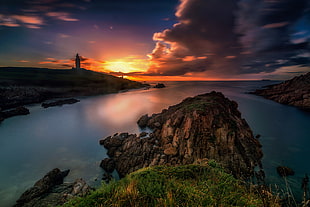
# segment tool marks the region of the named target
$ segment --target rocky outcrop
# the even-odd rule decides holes
[[[34,184],[34,186],[25,191],[16,202],[15,207],[37,207],[54,206],[61,205],[73,197],[79,196],[83,196],[90,192],[91,188],[87,185],[85,181],[81,179],[77,179],[74,183],[63,183],[64,177],[68,176],[69,170],[60,171],[57,167],[49,172],[41,179]]]
[[[163,83],[159,83],[155,85],[154,88],[165,88],[166,87]]]
[[[108,137],[99,141],[108,151],[108,155],[114,160],[116,169],[120,177],[144,167],[158,165],[179,165],[190,164],[205,158],[214,159],[220,163],[230,171],[237,177],[249,176],[253,174],[253,170],[256,165],[261,166],[262,150],[258,140],[254,138],[252,131],[237,109],[237,103],[226,98],[221,93],[211,92],[211,93],[200,95],[193,98],[187,98],[179,104],[172,106],[158,114],[154,114],[150,117],[144,115],[139,119],[138,124],[142,127],[148,127],[155,130],[143,138],[134,134],[123,133]]]
[[[15,116],[22,115],[26,115],[30,113],[28,109],[22,106],[18,107],[14,109],[3,111],[0,110],[0,122],[7,118],[9,118]]]
[[[280,103],[295,106],[300,108],[304,110],[310,111],[310,72],[306,74],[296,77],[292,79],[279,84],[267,86],[267,88],[263,89],[259,89],[251,93],[258,95],[265,97],[265,98],[273,100]]]
[[[292,176],[296,173],[293,171],[294,170],[286,166],[278,166],[277,169],[278,174],[282,177],[288,176]]]
[[[72,98],[68,99],[58,100],[57,101],[42,103],[41,106],[45,108],[57,106],[61,106],[65,104],[73,104],[79,102],[79,100]]]

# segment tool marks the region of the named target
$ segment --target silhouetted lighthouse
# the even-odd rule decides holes
[[[76,69],[80,69],[80,57],[78,53],[76,55],[75,64],[76,68],[75,66]]]

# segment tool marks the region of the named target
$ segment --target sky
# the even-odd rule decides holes
[[[136,80],[238,80],[271,79],[284,80],[310,71],[310,1],[306,0],[227,0],[223,1],[213,0],[29,0],[0,0],[0,66],[35,67],[58,69],[69,69],[73,67],[76,53],[81,56],[83,68],[127,77]]]

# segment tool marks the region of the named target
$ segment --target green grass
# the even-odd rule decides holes
[[[114,181],[109,184],[104,184],[98,189],[86,197],[73,199],[63,206],[67,207],[77,206],[80,207],[91,207],[116,206],[120,207],[135,206],[164,206],[168,207],[177,206],[262,206],[267,202],[243,185],[231,175],[224,172],[214,161],[210,161],[208,165],[189,165],[174,167],[161,166],[151,167],[139,170],[118,181]],[[267,198],[270,206],[278,206],[271,198]]]

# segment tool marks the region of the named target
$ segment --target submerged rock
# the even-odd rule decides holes
[[[166,87],[163,83],[159,83],[155,85],[154,88],[165,88]]]
[[[36,182],[34,186],[25,191],[16,202],[15,207],[37,207],[54,206],[61,205],[68,201],[70,198],[78,196],[83,196],[90,192],[91,189],[86,183],[83,179],[78,179],[73,183],[63,183],[64,178],[68,175],[69,171],[70,170],[60,171],[57,167],[49,172],[41,179]]]
[[[288,176],[292,176],[296,173],[290,168],[285,166],[278,166],[277,169],[278,174],[283,177]]]
[[[145,115],[139,119],[138,124],[149,127],[155,131],[147,137],[142,139],[138,136],[133,134],[129,135],[125,138],[117,135],[99,141],[108,150],[108,154],[115,162],[117,171],[121,177],[138,169],[149,166],[160,165],[182,165],[194,163],[199,160],[205,158],[214,159],[220,163],[238,177],[254,175],[254,166],[261,166],[262,151],[261,146],[258,140],[254,138],[252,131],[237,109],[237,103],[226,98],[221,93],[211,92],[211,93],[200,95],[193,98],[187,98],[179,104],[172,106],[158,114],[154,114],[150,117]]]
[[[251,93],[262,96],[268,99],[284,104],[295,106],[305,110],[310,111],[310,72],[306,74],[296,77],[292,79],[279,84],[267,86],[267,88],[263,89],[259,89]]]

